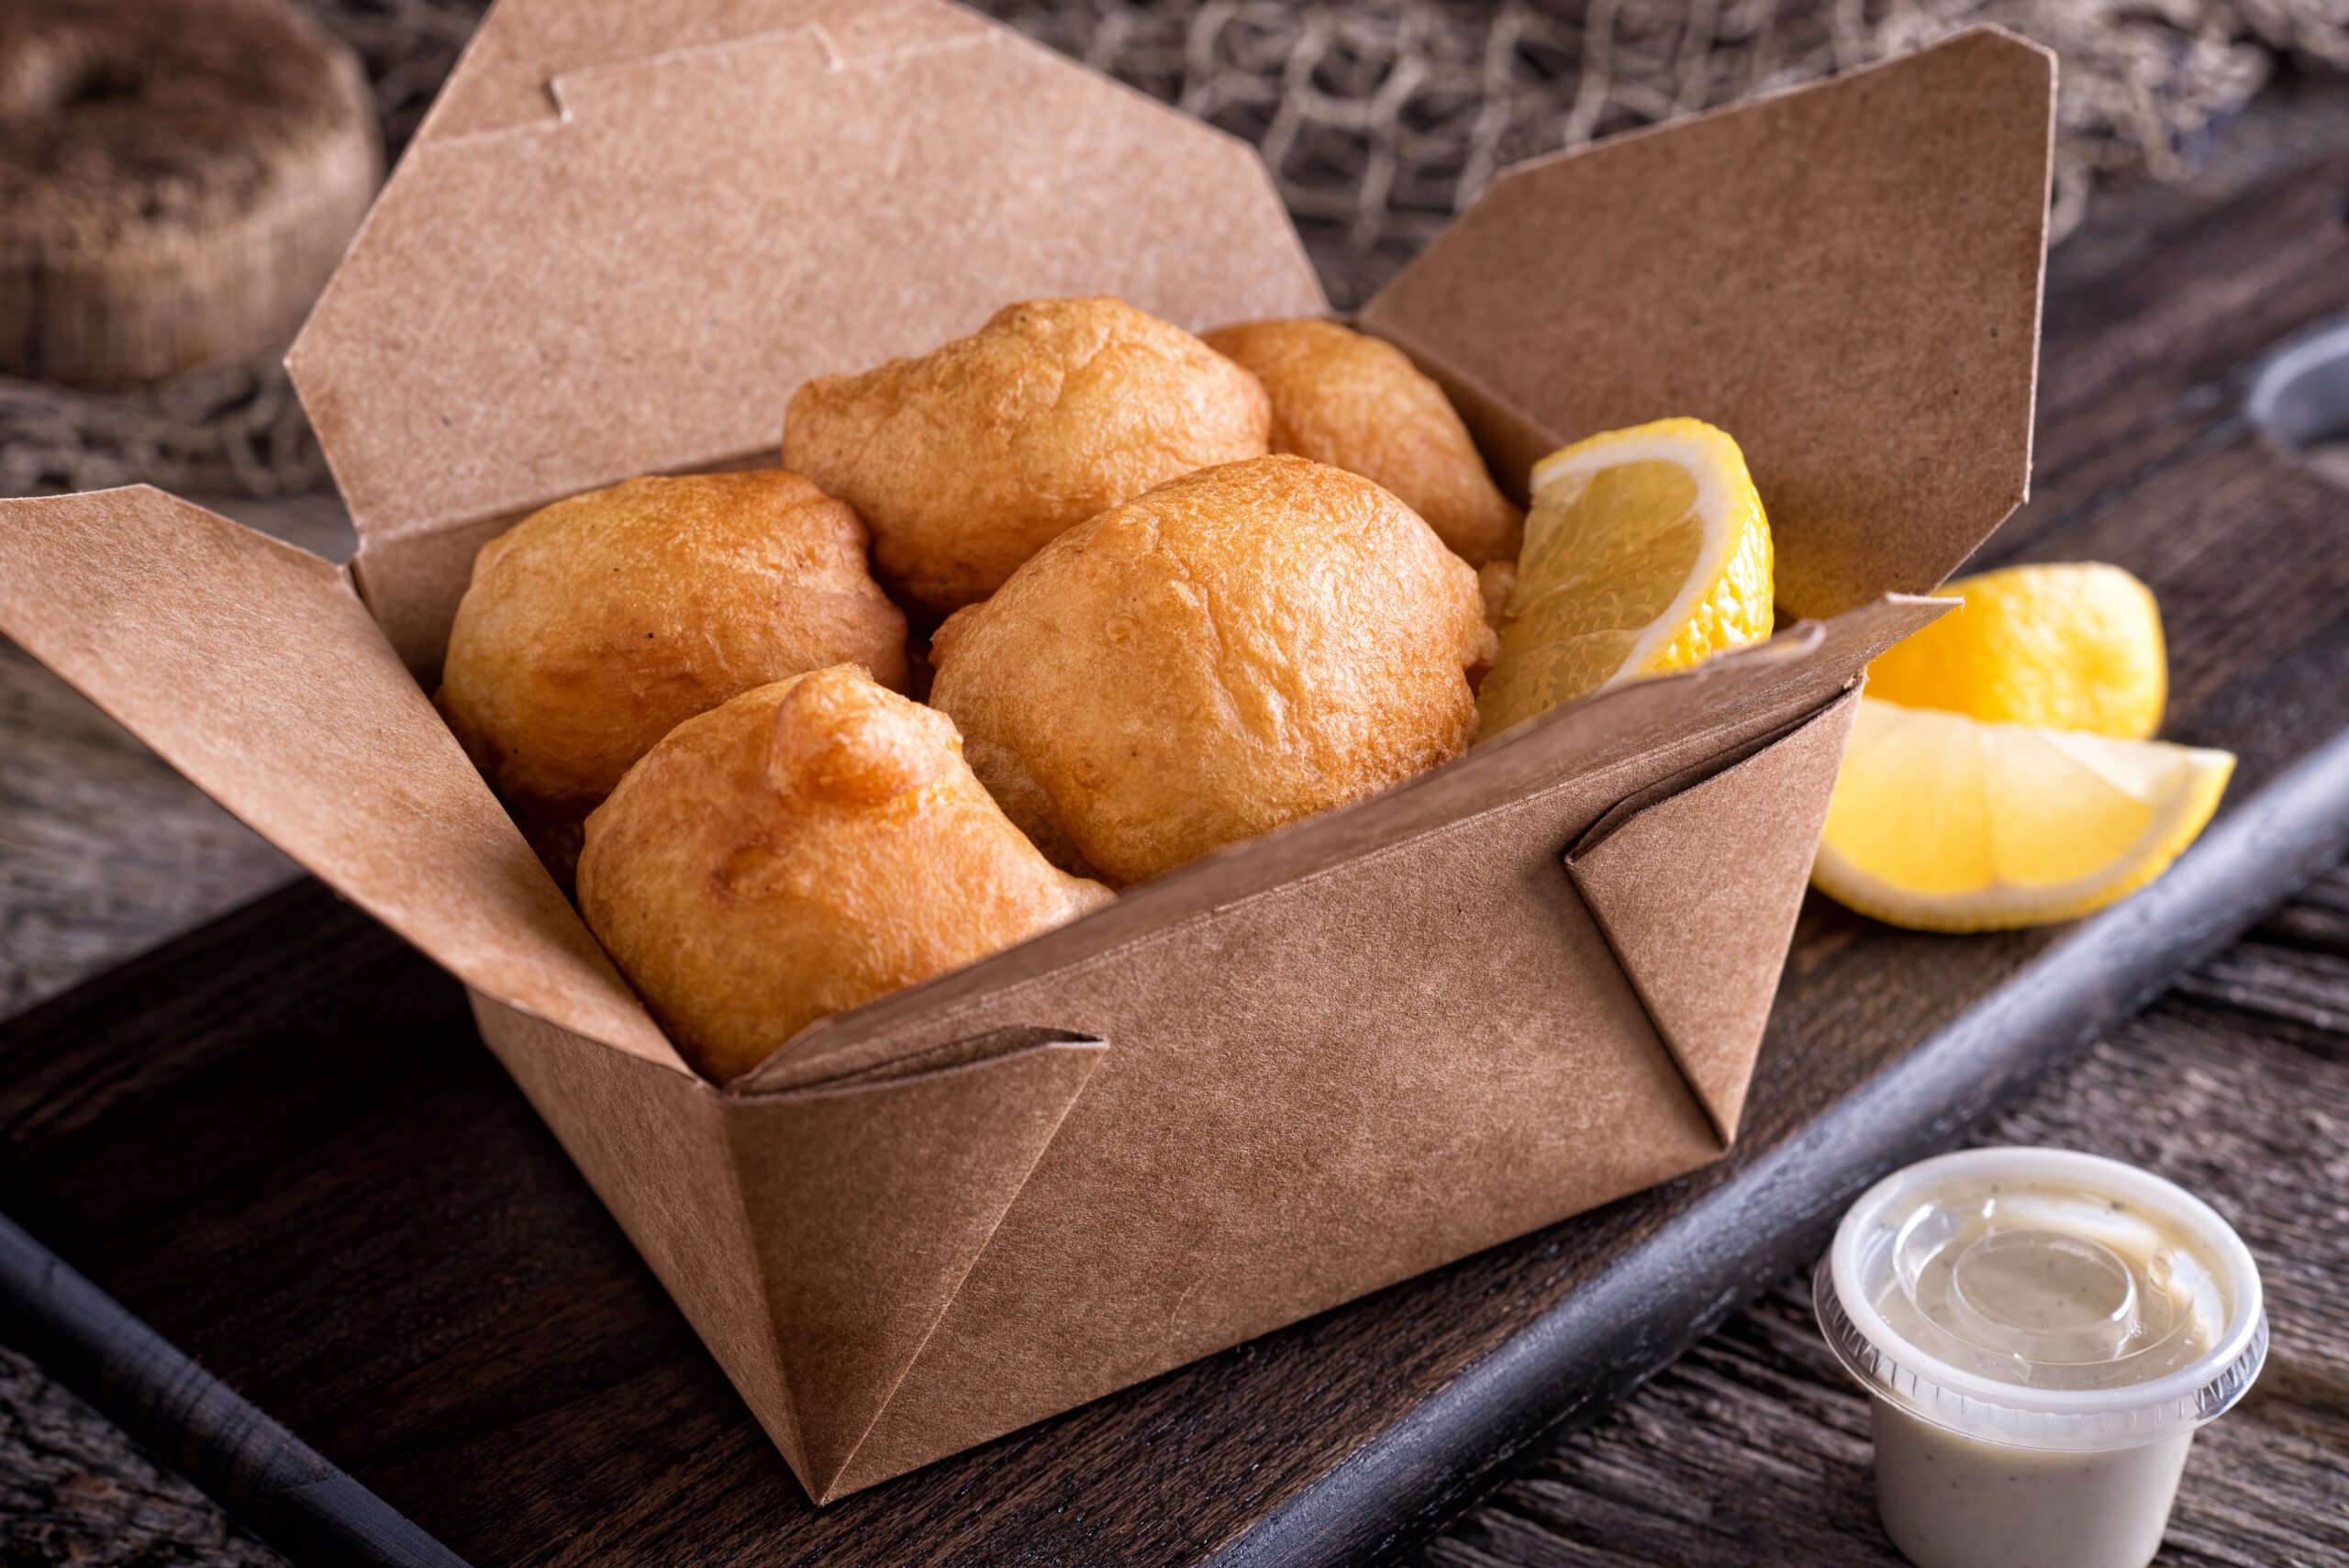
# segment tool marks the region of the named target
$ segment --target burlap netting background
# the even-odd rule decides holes
[[[2287,61],[2307,71],[2349,71],[2349,0],[1506,0],[1502,5],[1383,0],[1299,6],[1281,0],[976,0],[980,7],[1075,58],[1257,143],[1273,169],[1333,302],[1343,309],[1365,298],[1508,162],[1870,63],[1988,20],[2052,46],[2063,59],[2054,231],[2059,239],[2076,226],[2099,175],[2133,172],[2168,180],[2190,169],[2209,133]],[[282,369],[274,361],[212,367],[139,390],[94,395],[0,378],[0,494],[29,494],[149,481],[173,489],[288,495],[326,486],[325,468]],[[314,0],[314,9],[365,60],[393,156],[410,135],[483,8],[470,0]]]

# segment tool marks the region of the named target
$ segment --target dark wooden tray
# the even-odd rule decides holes
[[[2338,854],[2349,833],[2349,504],[2254,432],[2242,409],[2253,366],[2299,328],[2349,306],[2348,159],[2283,177],[2050,302],[2036,498],[1991,544],[1985,558],[2115,560],[2154,584],[2172,637],[2171,738],[2234,749],[2243,761],[2220,823],[2155,888],[2091,921],[2051,931],[1954,940],[1891,931],[1814,898],[1803,914],[1735,1152],[1709,1169],[1475,1257],[816,1511],[651,1278],[477,1039],[457,985],[314,884],[301,884],[0,1028],[0,1208],[357,1479],[475,1563],[1362,1563],[1395,1555],[1474,1496],[1541,1436],[1616,1397],[1816,1248],[1843,1198],[1889,1166],[1943,1141],[2004,1089],[2079,1045]]]

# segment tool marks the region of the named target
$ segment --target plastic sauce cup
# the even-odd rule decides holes
[[[1932,1159],[1901,1170],[1867,1191],[1845,1216],[1813,1282],[1820,1326],[1841,1362],[1872,1396],[1879,1514],[1891,1540],[1919,1568],[2143,1568],[2158,1550],[2194,1431],[2235,1404],[2259,1373],[2268,1343],[2261,1285],[2250,1251],[2215,1211],[2170,1182],[2113,1160],[2054,1150],[1993,1147]]]

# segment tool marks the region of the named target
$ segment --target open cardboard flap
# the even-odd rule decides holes
[[[1779,617],[1832,617],[1888,591],[1924,594],[1943,581],[2027,495],[2054,117],[2054,60],[2045,50],[1984,28],[1912,55],[1807,88],[1508,169],[1361,313],[1363,328],[1397,342],[1453,394],[1504,484],[1521,487],[1533,462],[1569,439],[1665,417],[1695,416],[1729,431],[1742,446],[1773,525]]]
[[[929,351],[1020,298],[1106,292],[1193,329],[1252,316],[1322,314],[1327,305],[1263,165],[1250,147],[941,0],[800,0],[649,6],[500,0],[306,327],[288,362],[352,515],[362,546],[352,567],[363,595],[411,668],[435,671],[478,546],[527,509],[645,472],[676,472],[774,451],[788,396],[807,378]]]
[[[691,1074],[573,910],[388,645],[338,567],[144,485],[83,495],[0,502],[0,630],[105,710],[240,819],[445,967],[520,1008],[689,1078]]]
[[[484,1031],[818,1499],[830,1498],[1716,1158],[1735,1126],[1861,673],[1873,655],[1950,606],[1887,591],[1931,586],[2002,518],[2024,487],[2051,102],[2044,54],[1985,32],[1842,81],[1509,173],[1367,313],[1449,384],[1508,480],[1549,442],[1669,413],[1711,417],[1744,443],[1777,532],[1790,605],[1836,613],[1689,673],[1609,691],[1375,798],[1213,855],[1028,944],[818,1024],[722,1092],[686,1073],[522,843],[403,667],[430,672],[475,548],[520,509],[643,470],[686,470],[767,449],[799,379],[933,346],[1023,295],[1112,291],[1188,325],[1321,309],[1321,298],[1252,153],[937,0],[630,6],[501,0],[295,351],[295,373],[361,526],[363,606],[336,570],[144,489],[0,504],[0,625],[240,816],[467,981]],[[1725,861],[1757,885],[1749,898],[1714,896]]]

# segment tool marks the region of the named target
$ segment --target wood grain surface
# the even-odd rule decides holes
[[[92,1568],[273,1568],[281,1560],[190,1484],[160,1465],[113,1425],[16,1351],[0,1349],[0,1563],[81,1563]]]
[[[2201,1195],[2234,1224],[2254,1251],[2268,1295],[2273,1340],[2266,1372],[2243,1404],[2198,1436],[2159,1563],[2178,1568],[2349,1562],[2349,1319],[2339,1296],[2349,1272],[2349,870],[2335,870],[2243,941],[2183,978],[2172,994],[1968,1134],[1967,1142],[2046,1145],[2101,1153],[2154,1170]],[[1768,1560],[1834,1568],[1894,1568],[1902,1562],[1876,1520],[1867,1399],[1840,1369],[1814,1323],[1808,1278],[1789,1278],[1590,1429],[1575,1434],[1475,1507],[1417,1558],[1419,1568],[1721,1568]]]
[[[57,1383],[95,1403],[146,1450],[298,1562],[349,1568],[466,1568],[462,1560],[217,1379],[9,1219],[0,1217],[0,1338],[29,1356]]]
[[[0,1207],[357,1477],[478,1563],[690,1560],[848,1563],[1368,1560],[1407,1549],[1511,1458],[1543,1452],[1542,1429],[1588,1415],[1686,1346],[1815,1240],[1832,1195],[1867,1180],[1890,1144],[1806,1178],[1804,1213],[1770,1207],[1789,1187],[1750,1184],[1812,1150],[1804,1135],[1961,1022],[1984,1036],[1984,1006],[2127,942],[2129,924],[1965,940],[1893,932],[1814,899],[1803,914],[1737,1152],[1717,1166],[1206,1361],[816,1513],[595,1200],[477,1041],[454,984],[311,884],[301,884],[0,1028]],[[2260,838],[2239,806],[2349,726],[2349,505],[2248,428],[2240,400],[2259,358],[2310,323],[2349,307],[2349,161],[2327,150],[2104,242],[2104,266],[2054,280],[2048,323],[2038,498],[1990,547],[1996,559],[2115,559],[2154,584],[2172,631],[2175,738],[2236,749],[2243,762],[2216,837]],[[1575,1383],[1545,1384],[1479,1449],[1411,1438],[1539,1340],[1632,1298],[1652,1310],[1614,1313],[1607,1358]],[[1717,1225],[1743,1201],[1772,1245],[1747,1256],[1713,1252],[1668,1277],[1692,1215]],[[1308,1531],[1299,1507],[1371,1473],[1398,1502],[1353,1530]],[[1943,1137],[2032,1058],[2025,1050],[1980,1084],[1932,1080],[1944,1105],[1906,1104],[1923,1137]],[[2214,938],[2259,891],[2235,887],[2193,935]],[[2081,1004],[2122,1010],[2146,982],[2133,974]],[[2327,949],[2247,958],[2304,973]],[[1609,1293],[1635,1260],[1650,1295]],[[2286,992],[2248,973],[2221,984]],[[1661,1471],[1655,1496],[1686,1494]]]

